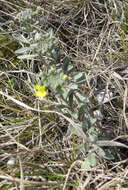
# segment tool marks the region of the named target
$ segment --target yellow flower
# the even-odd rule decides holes
[[[68,75],[64,74],[62,78],[64,80],[68,78]]]
[[[37,97],[42,98],[46,96],[47,96],[47,94],[46,87],[43,85],[36,84],[34,87],[35,93],[33,94]]]
[[[63,88],[59,89],[62,91],[60,92],[65,92],[65,89]]]

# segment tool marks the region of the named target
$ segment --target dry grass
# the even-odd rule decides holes
[[[105,149],[115,157],[112,161],[98,157],[98,165],[87,170],[81,170],[81,163],[86,155],[82,154],[78,155],[76,148],[81,139],[74,137],[67,136],[67,124],[69,121],[55,113],[45,113],[38,111],[43,109],[53,101],[52,95],[50,100],[46,101],[41,101],[36,99],[33,94],[33,86],[36,73],[35,64],[26,62],[19,61],[14,53],[18,46],[13,40],[11,35],[18,32],[19,28],[14,23],[15,16],[18,12],[26,7],[36,9],[40,9],[40,14],[36,17],[42,24],[42,30],[52,27],[56,36],[59,40],[59,44],[64,53],[70,56],[72,62],[75,66],[76,70],[85,72],[87,77],[87,81],[82,89],[92,100],[91,110],[100,109],[103,115],[102,121],[97,121],[96,127],[101,133],[103,139],[116,139],[117,141],[128,145],[127,135],[128,129],[128,60],[128,30],[124,29],[124,25],[128,25],[128,4],[127,0],[106,0],[98,0],[72,1],[68,0],[60,1],[56,0],[38,1],[11,1],[0,0],[0,43],[0,118],[0,190],[12,189],[29,190],[35,189],[62,190],[128,190],[128,173],[127,168],[128,158],[128,150],[125,148],[110,147]],[[96,98],[97,94],[104,89],[110,90],[115,94],[111,101],[104,104],[98,104]],[[15,165],[10,166],[6,165],[11,157],[16,159]],[[43,69],[39,63],[38,70]],[[4,41],[1,40],[5,37]]]

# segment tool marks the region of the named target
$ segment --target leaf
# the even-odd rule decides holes
[[[84,118],[86,108],[85,104],[82,104],[79,109],[78,112],[78,117],[81,122]]]
[[[96,166],[97,162],[96,155],[97,154],[93,153],[91,154],[90,154],[88,159],[90,160],[90,166]]]
[[[69,106],[72,107],[73,105],[73,100],[74,94],[73,90],[70,90],[68,94],[68,96]]]
[[[110,140],[99,140],[101,141],[97,141],[97,145],[102,146],[110,147],[108,146],[116,147],[120,147],[127,148],[128,150],[128,146],[122,143],[116,141]]]
[[[84,119],[82,123],[82,128],[85,133],[86,133],[86,131],[90,128],[90,124],[88,119]]]
[[[99,134],[94,127],[90,127],[89,131],[88,129],[88,133],[90,141],[90,142],[95,143],[98,139]]]
[[[21,54],[29,51],[33,49],[32,47],[25,47],[21,48],[15,51],[16,54]]]
[[[73,65],[69,65],[67,70],[67,74],[71,73],[72,72],[74,68]]]
[[[47,33],[50,34],[50,38],[54,37],[53,36],[53,29],[52,28],[48,28]]]
[[[94,118],[90,117],[90,125],[93,126],[96,122],[97,121],[96,118]],[[96,134],[97,134],[97,133],[96,132]]]
[[[26,54],[28,55],[22,55],[17,57],[20,59],[32,59],[38,56],[38,54],[30,54],[32,55]]]
[[[41,47],[41,53],[43,54],[47,53],[49,46],[50,45],[46,42],[43,42],[43,43]]]
[[[94,127],[91,127],[88,132],[89,135],[98,136],[99,134]]]
[[[106,158],[106,154],[104,150],[100,147],[96,145],[94,145],[94,148],[96,148],[96,153],[101,157]]]
[[[15,35],[12,35],[14,39],[15,39],[20,42],[24,43],[29,44],[29,40],[24,37],[23,35],[19,34]]]
[[[64,100],[68,100],[67,99],[69,91],[64,91],[64,93],[62,95],[64,99]]]
[[[34,43],[30,45],[31,49],[34,50],[32,49],[38,48],[39,43],[38,45],[38,43]]]
[[[90,138],[94,139],[94,136],[98,137],[97,136],[98,134],[97,133],[94,129],[93,126],[95,123],[96,121],[97,120],[89,116],[89,118],[88,119],[84,119],[82,123],[82,128],[85,133],[88,129],[88,133],[90,137]]]
[[[48,80],[47,78],[48,82],[48,84],[52,89],[56,90],[57,87],[58,89],[59,85],[61,88],[64,82],[62,75],[63,77],[63,73],[58,73],[55,71],[52,72],[50,72],[48,76]]]
[[[78,97],[81,102],[89,102],[89,98],[86,96],[78,92],[76,92],[76,96]]]
[[[81,166],[81,169],[89,169],[94,166],[96,166],[97,162],[96,155],[95,153],[91,153],[87,158],[86,157]]]
[[[73,90],[77,90],[78,89],[78,85],[76,84],[71,83],[71,84],[68,85],[68,88]]]
[[[17,19],[21,22],[25,20],[31,19],[32,11],[32,9],[24,9],[26,10],[22,11],[16,15],[16,19]]]
[[[57,104],[56,107],[60,109],[68,108],[67,107],[67,105],[63,104]]]
[[[78,113],[77,112],[73,112],[72,115],[72,116],[74,119],[78,119]]]
[[[90,169],[90,163],[89,159],[86,158],[83,162],[81,166],[81,169]]]
[[[70,133],[75,135],[79,137],[81,136],[81,133],[78,131],[80,130],[78,130],[74,127],[71,125],[69,125],[68,130]]]
[[[69,65],[69,59],[66,55],[63,59],[63,63],[62,68],[64,73],[68,73]]]
[[[83,153],[84,154],[88,152],[89,150],[89,144],[87,143],[88,144],[83,143],[77,146],[77,148],[78,154]]]
[[[59,49],[55,48],[53,48],[51,52],[51,55],[54,60],[53,60],[50,62],[57,63],[55,61],[56,59],[56,61],[59,60],[60,54]]]
[[[63,115],[69,118],[72,118],[72,115],[69,113],[63,113]]]
[[[110,153],[112,152],[106,150],[105,153],[105,158],[109,160],[114,160],[115,158],[116,157],[112,154],[114,153]]]
[[[35,37],[35,41],[39,41],[41,38],[41,33],[37,32],[36,31]]]
[[[79,74],[74,75],[74,77],[73,77],[76,83],[77,82],[79,84],[81,84],[85,82],[86,80],[85,73],[81,72],[77,73]]]

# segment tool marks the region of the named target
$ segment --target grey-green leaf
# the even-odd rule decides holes
[[[81,102],[89,102],[89,101],[88,97],[78,92],[76,92],[76,96],[78,97]]]
[[[68,88],[73,90],[77,90],[78,89],[78,85],[76,84],[71,83],[71,84],[68,85]]]
[[[71,125],[69,125],[68,129],[69,133],[70,131],[72,135],[73,134],[79,137],[81,136],[81,133],[78,131],[80,130],[78,130],[74,127]]]
[[[96,145],[95,144],[95,148],[97,146],[97,147],[96,151],[98,155],[105,158],[106,156],[105,152],[102,148]]]
[[[86,157],[81,166],[81,169],[89,169],[94,166],[96,166],[97,162],[96,154],[95,153],[91,153],[87,158]]]
[[[86,107],[86,105],[84,104],[82,104],[79,109],[78,112],[78,117],[81,122],[84,118]]]
[[[15,39],[20,42],[28,44],[31,42],[22,35],[20,34],[15,35],[17,34],[13,35],[12,35],[14,39]]]
[[[75,82],[79,83],[80,84],[84,83],[86,80],[85,73],[81,72],[77,73],[79,74],[75,74],[73,78],[74,78]]]
[[[38,56],[38,54],[31,54],[33,55],[26,54],[28,55],[22,55],[17,57],[20,59],[30,59],[30,60]]]
[[[25,53],[33,49],[31,48],[33,47],[24,47],[22,48],[21,48],[15,51],[16,54],[20,54]]]
[[[74,106],[73,105],[73,100],[74,94],[73,90],[70,90],[68,95],[68,99],[70,107]]]

